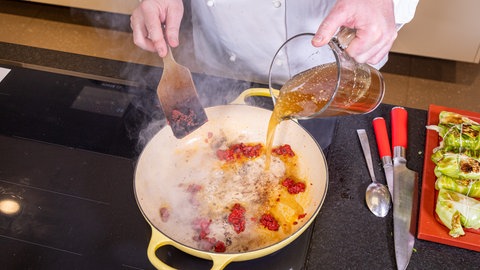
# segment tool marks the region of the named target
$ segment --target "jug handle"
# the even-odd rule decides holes
[[[342,26],[341,26],[336,35],[332,38],[331,42],[335,43],[338,47],[339,48],[343,51],[347,49],[351,41],[355,38],[356,34],[356,29],[346,28],[348,27]]]

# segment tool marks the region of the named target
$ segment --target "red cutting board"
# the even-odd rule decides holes
[[[435,217],[435,208],[438,191],[435,190],[435,184],[436,178],[434,172],[435,165],[431,160],[431,156],[433,149],[439,145],[439,137],[437,132],[432,130],[426,130],[426,140],[422,188],[420,206],[418,229],[418,238],[453,246],[472,250],[480,252],[480,234],[468,232],[463,236],[455,238],[451,237],[448,233],[449,229],[437,221]],[[428,113],[427,125],[437,125],[439,121],[439,112],[446,111],[455,112],[465,116],[475,121],[480,122],[480,113],[435,105],[430,105]]]

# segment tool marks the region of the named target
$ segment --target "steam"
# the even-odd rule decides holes
[[[144,129],[140,130],[138,137],[137,146],[137,150],[142,150],[145,146],[153,137],[156,134],[166,125],[166,120],[164,119],[160,119],[162,120],[151,121],[153,122],[148,123]]]
[[[143,88],[130,88],[132,98],[130,103],[133,108],[130,121],[125,121],[127,131],[130,139],[137,142],[135,149],[137,153],[140,153],[148,142],[163,128],[168,124],[162,110],[155,91],[148,87]]]
[[[111,66],[100,67],[106,76],[117,77],[135,83],[134,87],[129,88],[130,103],[133,109],[125,116],[129,118],[125,122],[127,133],[130,139],[137,142],[135,148],[137,153],[141,152],[145,146],[157,132],[167,125],[166,121],[155,91],[162,74],[161,67],[136,64],[144,55],[135,50],[128,55],[128,63],[118,62]],[[189,10],[187,9],[182,24],[180,40],[180,46],[172,50],[178,63],[190,69],[203,107],[215,106],[232,102],[244,90],[253,86],[250,82],[232,79],[241,75],[241,71],[229,70],[225,70],[223,74],[211,72],[206,66],[202,66],[196,62],[192,43],[193,39]],[[109,53],[114,54],[125,55],[133,43],[133,39],[129,40],[129,46],[125,47],[125,33],[131,33],[130,16],[97,11],[89,11],[71,8],[71,18],[77,23],[90,25],[96,27],[99,37],[111,40],[117,45],[111,48]],[[264,101],[257,101],[253,99],[249,104],[264,107]],[[228,75],[230,78],[223,77]],[[113,31],[104,31],[108,29]]]
[[[129,133],[130,138],[137,140],[136,149],[139,153],[156,133],[167,125],[165,118],[155,91],[158,81],[161,76],[161,71],[158,69],[152,69],[148,70],[144,69],[139,71],[136,78],[141,78],[142,87],[136,89],[131,93],[134,97],[131,101],[131,105],[135,107],[135,110],[140,112],[132,122],[135,122]],[[251,87],[252,83],[218,77],[196,74],[192,74],[199,97],[202,104],[205,108],[221,105],[228,104],[235,100],[241,92]],[[248,100],[249,105],[274,108],[271,98],[253,98]]]

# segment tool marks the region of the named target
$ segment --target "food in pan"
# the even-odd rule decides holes
[[[465,234],[465,229],[476,233],[480,233],[480,201],[476,198],[480,198],[480,124],[466,117],[456,113],[446,111],[442,111],[439,116],[439,124],[426,127],[439,132],[440,142],[438,147],[434,149],[431,159],[436,165],[434,171],[437,178],[435,187],[438,192],[435,213],[438,220],[449,229],[449,235],[453,237],[458,237]]]
[[[201,166],[214,169],[205,171],[202,167],[188,175],[179,176],[180,182],[173,188],[179,190],[177,198],[170,198],[170,204],[161,204],[159,214],[160,221],[182,231],[180,241],[201,250],[222,253],[243,252],[271,245],[291,235],[297,227],[302,225],[312,213],[306,213],[305,209],[310,202],[309,182],[298,174],[297,169],[298,157],[289,144],[275,146],[271,151],[272,161],[269,171],[265,169],[266,148],[262,143],[237,141],[228,142],[223,136],[213,136],[205,140],[207,152],[203,147],[189,152],[179,153],[187,163],[196,162]]]

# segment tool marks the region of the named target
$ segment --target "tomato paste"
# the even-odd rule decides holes
[[[199,205],[200,203],[199,199],[196,197],[198,197],[197,194],[199,192],[203,189],[203,186],[202,185],[194,184],[189,184],[186,188],[186,192],[189,193],[190,196],[188,198],[189,203],[193,205]]]
[[[301,213],[298,217],[298,219],[303,219],[306,215],[306,213],[302,214]]]
[[[194,184],[189,184],[187,187],[187,192],[192,194],[196,194],[198,192],[202,189],[202,185]]]
[[[272,153],[273,153],[280,156],[284,156],[291,157],[295,156],[295,154],[293,150],[292,150],[290,145],[286,144],[282,145],[272,149]]]
[[[170,214],[168,208],[164,207],[160,208],[160,215],[162,222],[168,222],[168,220],[170,216]]]
[[[297,194],[305,191],[306,185],[302,182],[297,182],[290,178],[287,178],[282,181],[282,185],[287,188],[288,192],[291,194]]]
[[[199,218],[194,221],[192,225],[193,229],[198,233],[193,240],[199,242],[202,249],[205,250],[213,250],[218,253],[226,251],[226,247],[223,241],[216,240],[216,238],[207,236],[210,234],[210,225],[212,221],[208,219],[203,218]]]
[[[260,219],[260,222],[263,226],[269,230],[274,231],[278,231],[279,227],[279,224],[277,220],[270,214],[263,214]]]
[[[176,109],[173,109],[169,118],[167,116],[167,119],[169,119],[169,123],[172,127],[174,130],[178,130],[184,132],[192,129],[197,125],[199,121],[198,122],[197,116],[194,111],[188,108],[180,108]]]
[[[244,158],[254,158],[259,156],[262,148],[262,144],[250,144],[238,143],[240,144],[235,144],[230,146],[228,149],[224,150],[219,149],[216,153],[218,158],[219,159],[225,161],[233,161],[238,160]]]
[[[233,207],[229,216],[228,217],[228,221],[233,227],[236,233],[238,234],[244,231],[245,229],[245,212],[246,212],[245,208],[240,205],[241,204],[236,203]]]
[[[226,251],[226,248],[225,243],[224,243],[221,241],[217,241],[214,246],[214,251],[218,253],[222,253]]]

